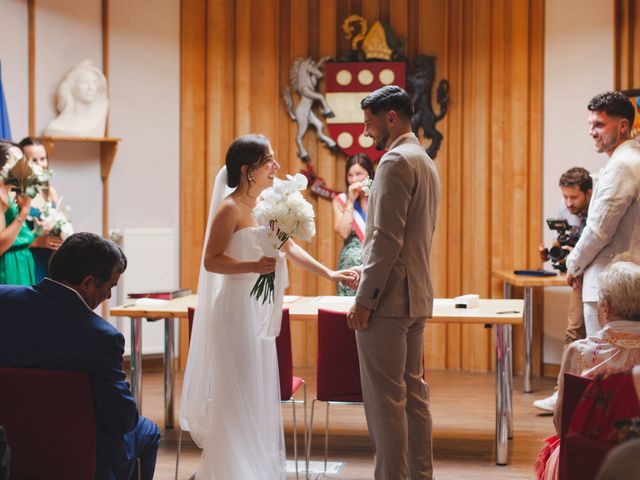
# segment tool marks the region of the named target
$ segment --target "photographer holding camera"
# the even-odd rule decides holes
[[[566,273],[566,258],[577,242],[586,224],[586,217],[590,202],[593,184],[592,177],[586,169],[579,167],[574,167],[565,172],[560,178],[559,185],[563,198],[563,202],[559,210],[557,219],[548,219],[547,223],[551,229],[558,231],[557,239],[552,243],[552,248],[548,249],[542,244],[539,248],[542,261],[552,260],[553,268]],[[567,346],[576,340],[585,338],[585,329],[583,312],[582,295],[581,291],[572,289],[569,303],[568,320],[565,336],[565,351]],[[532,406],[553,413],[557,399],[557,383],[553,394],[546,398],[534,401]]]

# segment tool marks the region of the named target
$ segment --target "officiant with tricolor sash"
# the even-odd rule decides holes
[[[340,270],[362,265],[363,244],[365,233],[366,215],[369,189],[374,177],[373,163],[367,155],[362,153],[358,153],[348,158],[345,167],[346,193],[342,193],[335,196],[333,201],[334,227],[337,233],[344,241],[338,260],[337,269]],[[355,296],[355,291],[344,285],[338,283],[337,294],[341,296]]]

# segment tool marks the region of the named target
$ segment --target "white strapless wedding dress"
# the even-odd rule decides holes
[[[259,275],[255,274],[221,275],[220,287],[214,299],[211,318],[195,318],[209,323],[203,331],[208,335],[204,357],[211,369],[208,378],[210,393],[205,401],[207,427],[199,442],[204,451],[196,475],[197,480],[280,480],[285,478],[285,452],[276,348],[274,339],[260,338],[259,332],[269,308],[248,295]],[[263,254],[257,243],[257,229],[250,226],[234,233],[225,254],[235,259],[249,261],[258,260]],[[187,364],[187,372],[190,367],[191,355]]]

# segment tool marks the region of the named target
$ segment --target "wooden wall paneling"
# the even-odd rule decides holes
[[[207,198],[211,197],[215,178],[225,161],[226,151],[229,145],[236,136],[235,125],[235,78],[236,74],[235,65],[235,17],[234,0],[208,0],[207,17],[206,113],[206,153],[203,159],[205,163],[204,181],[206,182]],[[207,216],[209,206],[207,203]]]
[[[384,21],[388,22],[393,32],[397,38],[407,38],[409,30],[409,0],[389,0],[381,6],[381,17]],[[421,25],[427,25],[428,19],[423,12],[430,10],[423,8],[418,18],[414,19],[418,24],[418,30]],[[439,16],[444,9],[440,8],[436,10],[431,11]],[[429,3],[423,1],[423,5]],[[425,28],[424,31],[431,31]]]
[[[319,9],[318,0],[307,0],[306,23],[307,50],[305,56],[309,56],[315,61],[319,60],[318,15]],[[320,167],[320,152],[324,147],[318,139],[314,129],[310,127],[305,136],[304,143],[312,161],[313,167],[317,172]],[[305,288],[305,294],[317,294],[320,281],[319,277],[307,271],[302,271]],[[321,228],[324,233],[324,229],[322,225],[326,220],[318,216],[318,212],[319,202],[325,201],[307,191],[306,194],[308,201],[312,204],[313,208],[316,213],[316,226]],[[311,241],[304,244],[305,248],[310,255],[322,262],[326,259],[318,258],[318,244],[321,240],[317,234]],[[324,120],[321,112],[316,106],[315,111],[321,120]],[[322,91],[324,84],[321,79],[318,85],[318,90]]]
[[[464,186],[464,213],[463,254],[461,258],[467,265],[463,282],[463,293],[477,293],[486,298],[487,292],[487,280],[490,274],[490,259],[489,235],[491,223],[490,214],[491,201],[488,187],[491,179],[489,159],[490,137],[489,133],[490,115],[490,103],[489,90],[491,73],[490,68],[491,52],[490,31],[486,27],[490,20],[488,8],[483,8],[475,1],[469,10],[470,31],[473,39],[473,80],[471,84],[471,93],[474,105],[473,109],[468,112],[473,133],[469,154],[464,160],[465,181]],[[463,368],[483,371],[489,368],[489,332],[481,326],[463,326]]]
[[[381,3],[389,0],[367,0],[362,3],[361,7],[361,11],[360,15],[367,20],[368,25],[369,29],[376,21],[380,20],[381,7]]]
[[[505,0],[493,0],[491,11],[491,35],[492,49],[490,98],[491,96],[491,139],[503,139],[507,123],[505,119],[505,107],[506,99],[504,93],[506,89],[506,51]],[[507,180],[505,173],[505,141],[492,141],[490,157],[492,174],[491,183],[491,189],[494,200],[492,203],[491,268],[496,269],[502,266],[503,247],[507,228],[512,228],[507,220],[509,217],[506,206],[510,203],[505,199],[509,194],[505,184]],[[495,347],[495,340],[492,334],[490,348],[493,353]],[[491,366],[495,369],[495,355],[490,355]]]
[[[620,90],[635,89],[640,86],[640,47],[639,43],[640,39],[640,0],[615,0],[614,5],[614,78],[615,88]]]
[[[290,67],[294,60],[299,57],[308,56],[308,42],[306,26],[308,21],[307,13],[308,6],[306,1],[287,0],[290,1],[291,14],[290,21],[290,44],[282,47],[288,50],[288,58],[287,62]],[[296,171],[302,165],[297,155],[297,146],[295,145],[296,127],[295,122],[291,122],[289,128],[290,129],[291,141],[288,150],[288,154],[283,160],[283,171],[293,171],[294,164]],[[291,264],[289,266],[289,291],[304,295],[308,291],[305,284],[305,274],[303,270]],[[305,147],[308,147],[311,131],[305,138]],[[292,95],[295,104],[299,101],[296,93],[292,91]]]
[[[289,4],[290,13],[289,24],[289,44],[281,44],[281,55],[288,66],[287,71],[297,57],[308,56],[308,39],[306,27],[308,20],[308,5],[306,1],[282,0]],[[300,358],[300,365],[307,365],[315,363],[316,339],[311,337],[311,330],[309,322],[292,322],[292,337],[294,358]],[[295,122],[289,122],[287,128],[289,132],[290,142],[280,156],[282,172],[297,171],[302,165],[297,154],[297,148],[295,141],[297,128]],[[306,294],[305,283],[305,271],[289,263],[289,291],[296,294]],[[299,100],[297,94],[292,91],[292,95],[295,105]],[[287,85],[289,85],[287,73]]]
[[[633,26],[631,22],[633,18],[633,14],[634,0],[616,0],[614,4],[614,17],[616,33],[614,41],[614,60],[616,68],[614,75],[614,80],[617,88],[622,89],[628,89],[631,79],[632,52]]]
[[[289,86],[289,73],[292,61],[290,46],[292,42],[292,11],[291,0],[278,0],[278,14],[277,24],[278,40],[277,50],[278,54],[278,73],[276,117],[277,136],[271,139],[281,170],[280,175],[285,171],[291,170],[292,172],[296,170],[293,166],[297,160],[295,156],[295,150],[291,148],[293,144],[295,148],[295,125],[287,113],[282,100],[282,92],[284,88]]]
[[[253,61],[251,57],[251,10],[252,4],[258,4],[250,0],[235,0],[235,88],[234,97],[235,103],[234,108],[236,113],[235,118],[235,136],[252,133],[251,116],[251,77],[253,69]]]
[[[336,268],[337,261],[336,244],[340,244],[338,237],[334,229],[332,202],[327,200],[319,200],[318,205],[317,216],[319,220],[317,231],[317,252],[319,260],[332,269]],[[318,24],[319,46],[318,57],[329,56],[334,59],[336,58],[336,39],[334,32],[339,22],[336,17],[337,9],[336,0],[326,0],[322,2],[318,17]],[[336,174],[336,161],[342,154],[334,154],[323,146],[318,151],[318,171],[333,188],[338,188],[335,182]],[[336,295],[336,284],[326,279],[318,279],[318,295]]]
[[[633,41],[631,43],[633,50],[633,66],[632,68],[633,76],[632,80],[634,89],[640,86],[640,0],[635,0],[634,12],[634,16],[632,19],[632,25],[634,29]]]
[[[433,92],[442,78],[448,78],[448,71],[446,59],[448,46],[447,41],[448,30],[447,25],[448,5],[438,9],[440,2],[431,0],[419,4],[417,15],[413,20],[417,25],[419,54],[436,55],[436,78]],[[447,144],[448,134],[447,124],[448,116],[436,126],[445,137],[435,161],[441,181],[441,199],[431,255],[431,268],[436,296],[446,296],[447,270],[447,221],[449,210],[446,206],[449,159]],[[447,325],[427,324],[425,335],[425,362],[428,368],[447,368]],[[394,0],[391,9],[391,24],[398,37],[406,37],[409,31],[408,2],[404,0]],[[438,106],[434,99],[434,110],[438,113]],[[431,25],[431,28],[419,28],[423,25]],[[429,139],[422,143],[428,147]]]
[[[184,0],[181,4],[181,34],[180,101],[180,116],[181,130],[180,153],[181,168],[180,183],[181,198],[180,203],[180,232],[189,232],[189,235],[180,234],[180,285],[196,291],[199,271],[199,264],[207,212],[206,185],[201,181],[204,177],[206,152],[205,105],[206,53],[205,48],[206,26],[206,6],[203,0]],[[189,341],[187,329],[180,329],[180,358],[181,368],[185,367]]]
[[[542,164],[543,158],[542,141],[536,141],[543,138],[543,94],[544,38],[544,0],[530,0],[529,11],[529,58],[530,64],[529,73],[529,114],[527,121],[529,132],[528,158],[529,162],[528,188],[529,220],[528,244],[526,253],[528,253],[527,266],[539,266],[539,255],[537,249],[543,238],[543,222],[538,220],[543,218],[542,204],[540,200],[543,196],[543,177]],[[538,375],[543,375],[543,340],[544,296],[540,293],[535,297],[534,310],[533,374]]]
[[[445,119],[447,123],[447,135],[445,139],[448,154],[444,159],[447,165],[446,185],[443,191],[447,194],[442,196],[440,209],[446,211],[446,242],[447,248],[445,255],[447,272],[445,289],[439,295],[450,297],[462,294],[462,269],[463,261],[462,230],[463,222],[462,217],[463,177],[462,160],[464,151],[465,129],[464,113],[465,101],[464,90],[465,69],[464,57],[465,35],[463,0],[453,0],[448,3],[448,33],[447,37],[448,47],[448,79],[451,85],[449,110]],[[446,364],[448,368],[462,368],[462,330],[460,325],[447,325],[446,350],[447,348]]]
[[[260,28],[250,28],[250,41],[249,55],[251,59],[250,90],[251,99],[250,103],[251,131],[264,134],[270,139],[277,139],[277,114],[280,107],[279,96],[279,87],[278,68],[280,56],[277,46],[278,38],[278,0],[262,0],[261,2],[252,2],[250,16],[251,20],[250,25],[259,25]]]
[[[335,41],[331,47],[333,50],[332,58],[337,61],[340,55],[347,53],[350,49],[350,44],[351,40],[347,40],[342,29],[342,25],[345,19],[350,15],[355,13],[349,0],[333,0],[328,3],[328,10],[327,14],[321,22],[321,31],[328,36],[331,29],[335,32]],[[339,152],[334,158],[333,176],[325,176],[325,180],[330,183],[330,187],[335,189],[341,192],[345,190],[345,171],[347,156]],[[337,260],[344,243],[343,239],[333,230],[333,214],[331,211],[331,219],[333,246],[334,250],[333,255],[333,265],[337,267]],[[324,44],[327,48],[326,52],[330,52],[330,42],[327,37]],[[325,51],[320,51],[321,55],[326,55]],[[333,21],[329,10],[333,15]]]
[[[625,39],[627,32],[623,23],[626,0],[615,0],[614,3],[614,83],[616,89],[624,89],[623,70],[624,61],[623,46],[626,44]]]

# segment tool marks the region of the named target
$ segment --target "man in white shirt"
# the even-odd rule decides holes
[[[593,97],[588,105],[589,133],[594,140],[596,149],[599,153],[606,153],[609,160],[598,175],[589,207],[586,225],[579,240],[567,259],[568,282],[573,288],[582,290],[586,332],[587,338],[600,330],[596,305],[598,300],[598,276],[615,258],[640,263],[640,144],[631,139],[630,134],[635,115],[634,108],[628,97],[620,92],[607,92]]]

